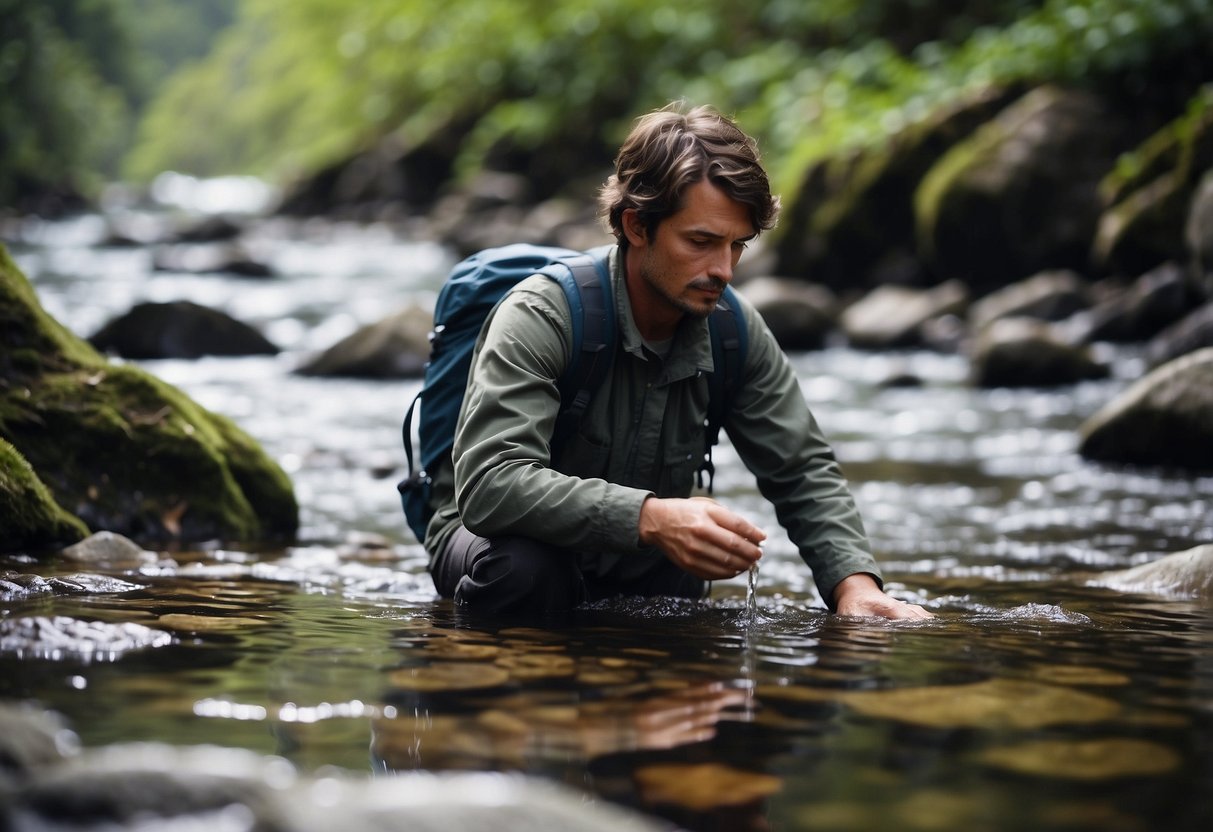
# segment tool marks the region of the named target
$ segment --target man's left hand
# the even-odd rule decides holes
[[[845,578],[837,584],[834,590],[834,598],[836,611],[839,615],[869,617],[876,616],[891,619],[930,619],[935,617],[919,605],[910,604],[888,596],[877,584],[874,578],[866,573],[856,573]]]

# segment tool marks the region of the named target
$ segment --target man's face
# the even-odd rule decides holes
[[[756,236],[747,207],[729,197],[724,191],[705,179],[689,187],[681,209],[661,222],[653,234],[646,234],[633,213],[631,225],[625,225],[639,280],[629,282],[629,290],[642,292],[646,303],[664,305],[668,311],[703,318],[713,311],[724,289],[732,280],[733,272],[748,242]]]

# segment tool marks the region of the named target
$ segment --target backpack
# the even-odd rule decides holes
[[[593,395],[606,379],[614,354],[617,329],[607,261],[612,244],[585,252],[528,244],[515,244],[481,251],[456,264],[440,291],[435,308],[430,359],[426,366],[422,388],[408,408],[401,431],[409,472],[397,485],[407,523],[422,543],[434,509],[430,503],[433,476],[440,466],[449,463],[458,417],[465,391],[474,347],[484,322],[501,298],[515,285],[531,275],[543,274],[561,285],[571,310],[573,357],[558,383],[562,400],[552,440],[554,460],[563,441],[572,436]],[[706,472],[709,493],[714,467],[710,457],[733,391],[739,384],[747,343],[745,322],[731,289],[726,289],[710,319],[714,365],[725,370],[711,374],[704,458],[697,475],[702,488]],[[414,415],[424,399],[418,422],[419,452],[413,452],[412,429]]]

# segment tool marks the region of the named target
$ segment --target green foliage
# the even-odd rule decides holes
[[[1161,72],[1178,72],[1177,87],[1210,71],[1213,0],[972,0],[961,5],[943,0],[774,0],[745,4],[722,0],[587,0],[569,5],[530,0],[369,0],[354,4],[339,0],[246,0],[236,24],[206,60],[173,79],[146,120],[129,171],[146,178],[169,166],[197,173],[252,172],[280,178],[319,169],[391,135],[407,148],[431,142],[458,143],[457,170],[466,172],[528,150],[581,149],[587,165],[600,165],[636,115],[676,98],[708,102],[735,114],[760,140],[778,186],[789,188],[810,161],[851,146],[874,143],[977,88],[1052,80],[1096,85],[1124,96],[1142,98],[1159,89]]]
[[[97,180],[97,175],[112,168],[122,149],[129,112],[124,95],[116,83],[125,77],[120,43],[107,0],[77,4],[36,0],[0,0],[0,88],[5,92],[0,98],[0,206],[20,205],[29,195],[46,190],[68,193],[86,192]]]

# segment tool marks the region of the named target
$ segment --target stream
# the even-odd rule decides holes
[[[716,496],[754,519],[769,535],[760,572],[715,584],[707,602],[625,599],[592,605],[550,625],[472,619],[435,596],[421,549],[405,525],[394,486],[403,473],[400,421],[420,382],[313,378],[291,373],[306,357],[411,302],[431,306],[453,254],[387,226],[267,218],[253,221],[241,242],[278,275],[262,279],[153,270],[150,246],[105,247],[106,217],[93,215],[52,223],[30,220],[8,226],[5,241],[51,315],[83,337],[140,301],[190,300],[218,308],[258,328],[283,350],[278,356],[140,362],[204,406],[234,419],[278,460],[294,482],[301,507],[301,533],[292,546],[243,551],[216,543],[155,553],[155,557],[90,573],[95,592],[0,596],[0,700],[31,700],[63,715],[86,747],[146,740],[182,745],[212,743],[284,757],[304,772],[338,770],[374,778],[397,772],[498,771],[531,774],[691,830],[1078,830],[1213,829],[1213,612],[1206,602],[1125,594],[1098,586],[1098,575],[1213,541],[1213,477],[1179,477],[1086,463],[1076,452],[1078,425],[1144,370],[1134,348],[1107,349],[1113,377],[1057,390],[976,390],[968,384],[965,358],[928,352],[864,353],[841,347],[792,355],[807,398],[851,482],[891,593],[936,612],[937,620],[912,625],[829,616],[804,566],[727,441],[716,450]],[[72,579],[81,565],[0,555],[0,569]],[[160,213],[122,207],[126,221],[155,222]],[[55,632],[31,631],[33,620],[60,622]]]

